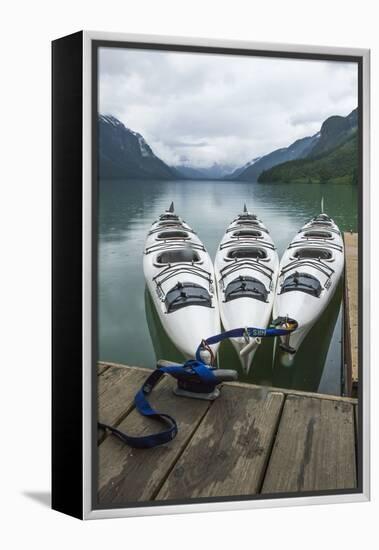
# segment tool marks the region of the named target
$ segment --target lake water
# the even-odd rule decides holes
[[[325,211],[334,218],[341,230],[357,230],[357,188],[348,185],[318,184],[260,184],[240,182],[202,181],[113,181],[100,181],[99,188],[99,250],[98,305],[99,359],[154,368],[157,357],[181,362],[182,357],[164,333],[145,287],[142,265],[144,242],[152,222],[174,201],[176,212],[193,227],[213,259],[226,227],[236,215],[242,211],[244,203],[266,224],[281,255],[301,226],[320,211],[320,198],[324,197]],[[340,394],[341,385],[342,285],[320,320],[313,328],[302,345],[291,367],[283,367],[274,351],[274,339],[265,339],[256,353],[252,369],[247,377],[242,373],[237,355],[229,342],[224,342],[220,349],[219,363],[222,368],[236,368],[241,381],[336,394]]]

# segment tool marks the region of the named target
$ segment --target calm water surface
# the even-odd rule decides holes
[[[101,181],[99,185],[99,256],[98,305],[99,359],[154,368],[157,357],[178,361],[183,359],[164,333],[145,287],[142,265],[143,251],[146,235],[153,221],[174,201],[176,210],[196,231],[213,259],[226,227],[236,215],[242,211],[244,202],[268,227],[276,245],[280,256],[301,226],[320,211],[320,200],[324,197],[325,211],[334,218],[341,230],[357,230],[357,188],[348,185],[292,184],[259,184],[240,182],[201,181]],[[272,339],[265,339],[255,356],[253,367],[247,377],[242,373],[237,355],[229,342],[221,344],[219,363],[224,368],[234,368],[239,371],[240,379],[254,383],[339,394],[341,383],[341,304],[342,290],[341,285],[328,308],[306,338],[291,367],[281,367]]]

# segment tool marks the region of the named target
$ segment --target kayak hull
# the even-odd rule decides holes
[[[165,332],[178,350],[187,358],[194,358],[196,351],[202,340],[219,333],[220,329],[219,309],[214,286],[214,272],[212,262],[203,244],[191,227],[178,216],[171,218],[166,223],[162,216],[152,225],[145,243],[143,263],[143,269],[147,287]],[[217,353],[218,343],[212,347],[213,354]]]
[[[279,264],[279,260],[275,246],[265,225],[253,215],[246,212],[235,219],[228,227],[219,245],[215,260],[215,273],[221,320],[225,330],[248,327],[261,328],[266,328],[270,322],[275,294],[275,290]],[[259,338],[254,342],[249,342],[243,338],[230,339],[238,354],[242,367],[246,373],[250,370],[256,352],[260,344]],[[242,350],[249,344],[249,353],[244,354]]]
[[[344,264],[344,249],[342,236],[335,222],[328,217],[322,214],[306,224],[293,239],[283,255],[281,260],[273,313],[274,318],[281,317],[289,317],[297,320],[298,328],[289,336],[280,338],[283,345],[293,348],[293,354],[284,353],[283,358],[285,363],[293,362],[295,355],[305,338],[328,306],[337,288],[343,272]]]

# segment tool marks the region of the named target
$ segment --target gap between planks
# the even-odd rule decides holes
[[[283,416],[283,411],[288,398],[292,399],[297,397],[308,398],[313,398],[316,402],[327,401],[332,405],[331,401],[335,401],[336,405],[345,403],[350,405],[355,413],[356,399],[334,396],[317,394],[313,394],[309,392],[298,392],[294,390],[289,390],[277,388],[270,388],[241,383],[232,383],[224,384],[224,393],[235,394],[238,387],[241,390],[245,388],[255,395],[258,400],[264,400],[270,392],[282,397],[282,402],[274,423],[272,427],[272,433],[271,438],[267,444],[266,454],[263,461],[261,461],[259,474],[256,478],[256,483],[255,492],[266,492],[271,489],[269,485],[264,486],[273,453],[274,447],[277,441]],[[161,471],[161,476],[159,479],[155,478],[154,486],[150,487],[149,496],[145,495],[149,500],[157,500],[173,498],[167,494],[166,485],[180,466],[186,455],[199,437],[199,433],[204,425],[210,420],[210,415],[212,415],[216,406],[222,411],[221,402],[217,406],[217,400],[208,404],[199,415],[192,418],[192,423],[190,430],[187,426],[187,433],[179,449],[174,452],[169,452],[171,459]],[[150,373],[152,369],[142,369],[115,364],[105,363],[106,368],[115,367],[134,374],[130,379],[130,383],[137,374],[136,371],[140,371],[140,375],[145,375],[146,373]],[[123,416],[119,423],[123,424],[131,416],[135,407],[131,407]],[[109,498],[114,503],[118,502],[113,500],[109,487],[106,491],[107,495],[106,501]],[[356,418],[354,414],[353,428],[353,432],[357,431]],[[171,489],[167,492],[172,493],[172,486],[177,491],[175,488],[176,483],[171,481]],[[178,403],[183,403],[176,398],[175,414]],[[135,379],[133,391],[138,389],[136,386],[137,378]],[[234,496],[229,487],[228,493]],[[103,368],[102,374],[108,370]],[[220,496],[219,491],[214,494]],[[358,437],[354,437],[355,443]],[[116,443],[112,440],[112,446]],[[99,368],[104,367],[102,363]],[[209,492],[212,495],[212,488]],[[137,376],[142,380],[142,376]],[[159,402],[159,392],[157,392]],[[184,498],[189,498],[187,494]],[[232,397],[235,401],[236,396]],[[225,430],[228,430],[226,425]],[[184,402],[184,409],[186,406]],[[122,376],[126,377],[126,374]]]
[[[204,417],[195,433],[163,484],[156,500],[160,500],[247,495],[257,493],[262,482],[262,476],[266,466],[285,395],[279,392],[268,392],[265,396],[257,389],[238,388],[225,385],[222,390],[222,397],[214,402]]]
[[[291,395],[328,400],[339,401],[354,404],[354,405],[358,403],[357,398],[341,396],[338,396],[330,394],[324,394],[299,390],[290,389],[286,388],[269,386],[260,386],[252,384],[236,381],[238,382],[227,382],[222,385],[238,387],[255,388],[260,389],[264,393],[272,392],[274,391],[282,393],[287,396]]]

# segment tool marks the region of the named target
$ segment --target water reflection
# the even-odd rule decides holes
[[[315,392],[319,389],[320,383],[335,327],[337,319],[341,314],[342,285],[340,284],[333,298],[321,317],[314,325],[301,346],[295,357],[293,364],[289,367],[284,366],[280,359],[280,352],[277,348],[274,359],[273,368],[273,385],[278,387],[300,389],[307,391]],[[335,350],[337,366],[341,364],[341,349],[339,345]],[[340,386],[337,379],[334,382],[334,389],[336,393],[340,393]]]
[[[348,186],[309,184],[253,184],[244,182],[180,181],[169,182],[155,181],[101,181],[99,187],[99,263],[98,308],[99,354],[101,359],[143,366],[154,367],[157,358],[179,360],[180,355],[165,335],[149,298],[145,292],[145,282],[142,269],[142,257],[144,242],[151,223],[173,200],[180,215],[193,225],[213,258],[226,227],[245,202],[264,222],[270,230],[280,255],[298,230],[309,218],[318,213],[323,195],[326,210],[336,221],[342,230],[357,230],[356,188]],[[341,294],[335,296],[328,309],[304,342],[292,372],[284,371],[273,364],[273,341],[266,339],[257,352],[251,375],[247,378],[241,371],[235,351],[227,341],[220,347],[220,366],[239,369],[241,379],[257,383],[265,383],[314,389],[318,383],[323,385],[323,391],[335,391],[340,382],[339,330],[334,330],[338,316]]]
[[[185,358],[168,337],[167,337],[155,308],[151,296],[146,286],[145,289],[145,307],[146,321],[149,329],[150,335],[156,358],[172,361],[174,363],[184,363]]]

